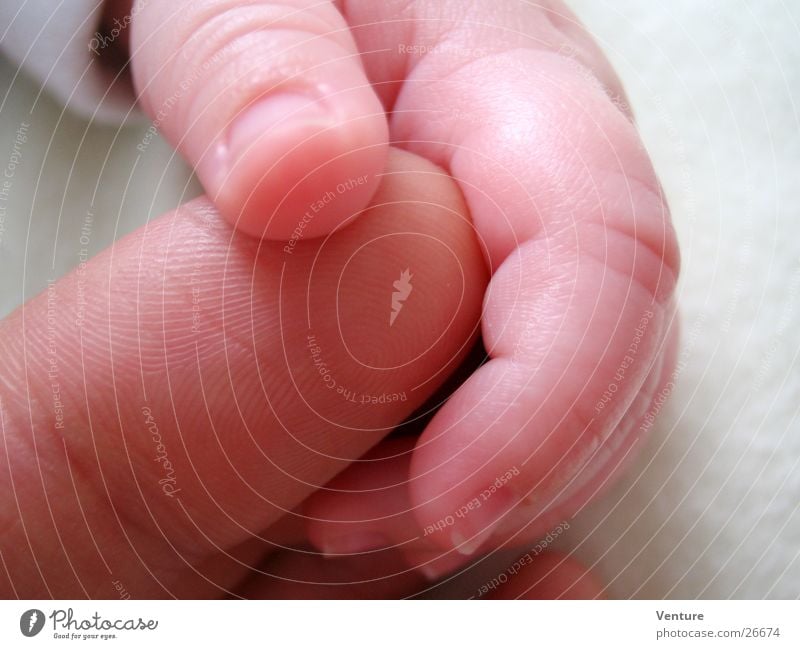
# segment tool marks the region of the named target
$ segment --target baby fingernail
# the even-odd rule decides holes
[[[278,186],[284,191],[289,190],[308,171],[299,168],[297,157],[297,148],[305,146],[307,141],[322,135],[326,142],[337,137],[334,119],[321,103],[300,93],[277,91],[255,101],[234,118],[228,128],[226,136],[219,140],[217,146],[202,163],[206,177],[210,178],[215,190],[220,191],[229,180],[229,175],[247,173],[247,168],[237,166],[246,160],[257,161],[262,176],[259,182]]]
[[[472,556],[492,536],[499,526],[503,518],[513,507],[516,501],[513,495],[508,490],[500,489],[486,489],[470,502],[470,506],[462,507],[455,519],[449,536],[455,550],[465,556]]]
[[[424,558],[418,562],[414,562],[417,570],[430,582],[435,582],[452,573],[470,562],[463,555],[453,552],[449,552],[448,554]]]

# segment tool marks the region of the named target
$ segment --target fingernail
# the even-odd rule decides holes
[[[480,532],[471,536],[466,536],[457,530],[454,530],[451,535],[452,542],[457,552],[464,556],[470,556],[474,554],[493,533],[496,524],[491,525]]]
[[[235,163],[257,147],[264,152],[260,145],[267,141],[275,145],[270,157],[265,159],[263,172],[280,174],[281,159],[297,145],[318,132],[330,128],[335,123],[321,102],[296,92],[276,92],[267,95],[251,104],[235,117],[229,127],[226,136],[219,144],[214,154],[214,164],[218,180],[223,183],[228,173],[235,173]]]
[[[277,92],[266,96],[252,104],[235,118],[229,132],[229,143],[233,151],[248,147],[256,139],[270,135],[274,131],[282,134],[288,129],[315,129],[324,128],[331,125],[331,117],[320,101],[298,93],[290,92]]]
[[[332,558],[337,556],[358,554],[385,548],[391,545],[389,539],[382,534],[377,532],[359,532],[324,540],[321,545],[321,551],[327,557]]]
[[[417,570],[430,582],[434,582],[453,572],[469,563],[461,554],[450,552],[447,554],[429,558],[423,562],[413,562]]]
[[[450,539],[455,550],[465,556],[472,556],[495,533],[503,518],[514,506],[516,499],[508,489],[491,487],[482,491],[473,499],[469,502],[474,505],[470,508],[464,507],[459,510],[465,512],[462,516],[456,517],[450,533]],[[476,507],[474,503],[480,503]]]
[[[426,580],[430,582],[434,582],[438,580],[444,574],[438,569],[434,566],[430,564],[424,564],[417,567],[418,571],[424,576]]]

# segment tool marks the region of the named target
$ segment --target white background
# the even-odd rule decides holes
[[[19,615],[27,609],[37,607],[49,616],[53,608],[47,603],[25,602],[0,602],[0,645],[12,647],[172,647],[266,647],[393,648],[457,646],[472,647],[538,646],[595,646],[640,647],[694,646],[699,647],[798,647],[798,602],[621,602],[543,602],[521,601],[443,602],[434,603],[401,601],[343,602],[186,602],[135,602],[59,603],[57,608],[73,607],[75,620],[91,617],[96,612],[106,619],[154,619],[160,623],[154,631],[115,632],[118,638],[106,641],[54,639],[51,619],[37,636],[25,639],[19,632]],[[703,630],[718,631],[740,630],[747,627],[780,629],[780,636],[761,639],[697,638],[656,640],[656,630],[693,631]],[[658,621],[658,610],[673,613],[703,613],[703,621]]]

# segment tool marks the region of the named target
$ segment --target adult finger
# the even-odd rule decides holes
[[[217,586],[196,570],[210,558],[255,537],[364,452],[421,403],[459,361],[475,332],[486,277],[461,197],[451,180],[433,165],[407,153],[396,152],[373,205],[355,224],[331,237],[291,245],[259,242],[231,230],[205,198],[189,203],[122,240],[0,323],[0,411],[2,415],[0,549],[6,573],[1,590],[27,597],[108,594],[114,574],[133,596],[186,593],[175,585],[204,592]],[[406,271],[413,290],[405,292],[400,311],[392,309],[393,286]]]
[[[329,233],[365,207],[378,185],[377,175],[383,170],[387,148],[386,116],[364,72],[357,49],[342,16],[330,0],[292,0],[285,2],[230,0],[181,1],[177,2],[134,2],[132,9],[131,60],[133,76],[140,101],[160,131],[193,165],[207,193],[222,214],[242,232],[283,241],[299,235],[310,237]]]

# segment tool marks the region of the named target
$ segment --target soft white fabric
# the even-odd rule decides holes
[[[582,516],[569,534],[569,545],[598,567],[617,595],[643,597],[800,597],[800,201],[800,5],[777,0],[761,2],[600,2],[581,0],[572,4],[600,41],[625,82],[643,134],[669,198],[682,248],[683,272],[679,293],[684,329],[682,363],[670,404],[630,478]]]
[[[98,120],[120,121],[133,106],[133,95],[125,84],[109,84],[110,74],[97,62],[95,53],[100,52],[114,40],[117,34],[98,35],[103,0],[3,0],[0,4],[0,51],[69,108]],[[120,23],[123,29],[127,28],[129,16]]]
[[[671,203],[683,253],[683,273],[679,291],[684,327],[682,363],[673,395],[629,477],[576,519],[558,542],[598,569],[617,597],[800,597],[800,363],[800,132],[798,114],[800,103],[800,6],[796,3],[727,1],[722,3],[573,0],[572,4],[608,52],[624,80],[643,133]],[[92,252],[198,191],[182,163],[159,141],[139,152],[146,126],[118,130],[62,115],[61,107],[44,98],[36,102],[39,85],[16,76],[16,63],[0,66],[0,87],[11,90],[0,103],[0,166],[5,166],[21,123],[29,123],[5,215],[0,211],[0,312],[5,313],[78,262],[84,248]],[[88,247],[79,239],[89,211],[93,214]],[[465,588],[477,590],[475,574]]]

